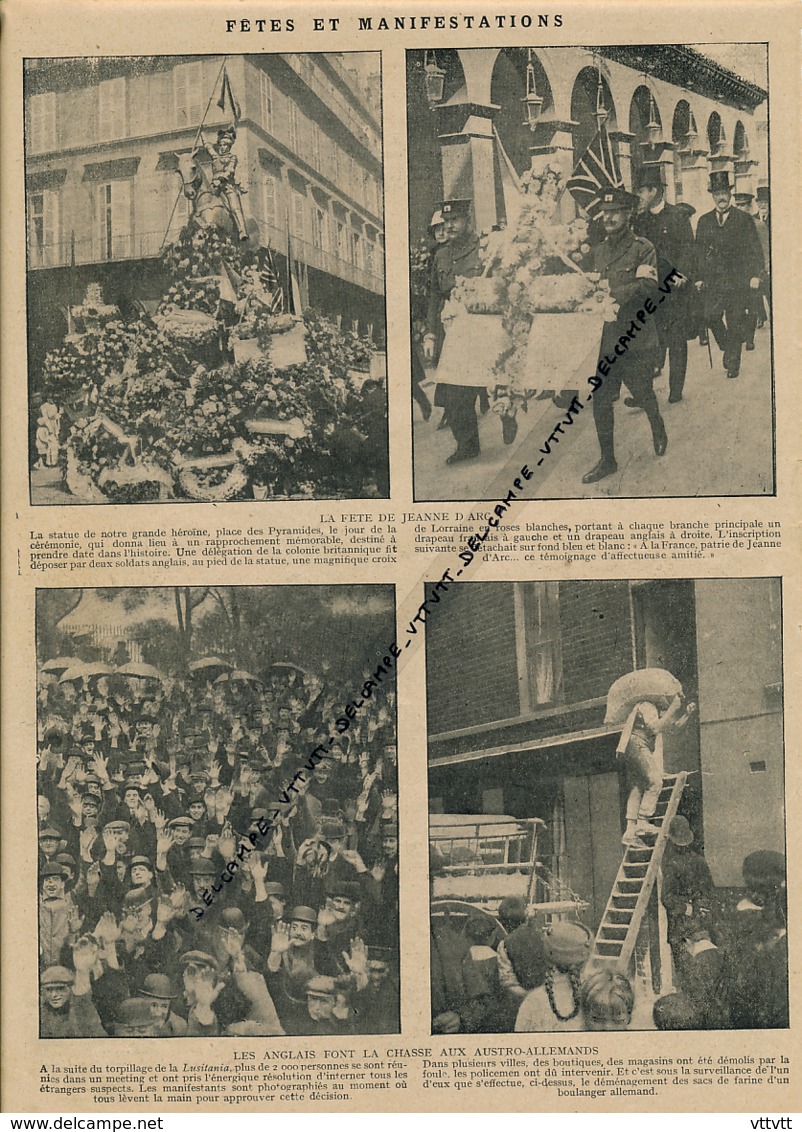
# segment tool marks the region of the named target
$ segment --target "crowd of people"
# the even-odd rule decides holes
[[[261,681],[214,657],[180,675],[143,678],[42,665],[39,692],[38,788],[40,1023],[41,1037],[228,1035],[329,1035],[399,1031],[397,762],[394,690],[366,702],[348,732],[330,743],[331,726],[352,692],[326,671],[314,676],[292,665],[273,665]],[[310,752],[324,745],[330,757],[309,760]]]
[[[756,213],[752,193],[737,193],[729,173],[715,170],[708,180],[713,207],[692,226],[693,205],[668,203],[660,170],[647,164],[638,172],[633,194],[616,187],[600,194],[599,215],[589,223],[588,240],[576,257],[582,268],[605,279],[620,310],[614,322],[606,323],[598,357],[614,357],[617,362],[594,397],[593,410],[600,450],[599,461],[582,479],[592,484],[617,472],[614,438],[614,407],[624,383],[630,394],[624,404],[645,411],[656,457],[667,450],[670,435],[653,389],[654,378],[668,367],[669,405],[681,401],[685,391],[689,341],[696,339],[708,349],[710,338],[721,351],[721,364],[728,379],[739,378],[743,350],[755,350],[755,331],[766,324],[770,308],[769,211],[768,186],[758,186]],[[480,238],[471,226],[471,200],[443,201],[431,218],[429,243],[412,264],[412,393],[424,419],[438,429],[451,428],[457,448],[446,460],[447,465],[473,459],[481,454],[477,410],[484,414],[495,379],[491,373],[465,372],[460,379],[464,384],[436,384],[433,403],[444,410],[437,419],[426,391],[427,365],[437,366],[446,336],[441,315],[458,280],[483,274]],[[526,396],[554,400],[558,407],[567,410],[578,390],[556,389],[554,374],[530,373]],[[655,318],[643,322],[623,353],[618,344],[648,299],[655,299]],[[661,307],[657,288],[672,271],[671,300]],[[501,417],[504,444],[514,440],[515,431],[508,418]],[[571,381],[572,374],[563,374],[556,380]]]
[[[686,1030],[787,1028],[788,1024],[788,960],[785,858],[767,849],[751,853],[743,860],[743,889],[727,898],[717,891],[704,856],[693,848],[694,836],[687,819],[679,815],[671,820],[668,848],[663,861],[662,901],[665,909],[672,960],[672,991],[643,1003],[637,998],[648,993],[613,964],[591,959],[593,935],[585,925],[565,918],[544,926],[538,915],[531,916],[521,897],[503,898],[495,916],[478,909],[463,919],[450,914],[432,917],[432,1028],[437,1033],[647,1029]]]

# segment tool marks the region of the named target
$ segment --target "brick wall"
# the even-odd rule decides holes
[[[573,581],[560,583],[560,623],[562,643],[563,700],[569,704],[605,695],[612,682],[633,668],[631,626],[628,584],[624,581]]]
[[[434,616],[427,626],[426,647],[428,680],[428,729],[431,734],[518,716],[519,707],[515,641],[513,589],[511,585],[499,583],[467,583],[454,588],[448,595],[449,601],[440,617]]]

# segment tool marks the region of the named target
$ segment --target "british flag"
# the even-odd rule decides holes
[[[609,188],[622,187],[623,183],[612,143],[605,126],[603,124],[574,168],[566,186],[576,202],[592,220],[597,218],[602,194]]]
[[[272,249],[268,246],[259,250],[258,268],[259,276],[265,291],[270,294],[270,301],[269,306],[271,313],[276,314],[284,312],[285,303],[284,290],[275,265]]]

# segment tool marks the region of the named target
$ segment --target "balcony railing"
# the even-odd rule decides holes
[[[374,265],[373,271],[357,266],[333,252],[316,246],[309,241],[293,234],[291,238],[292,257],[312,267],[349,282],[375,293],[384,294],[383,260],[377,244],[377,256],[381,263]],[[287,249],[287,231],[259,221],[260,238],[263,244],[284,255]]]
[[[50,244],[29,244],[29,269],[36,270],[92,263],[118,262],[127,260],[156,257],[160,252],[164,238],[164,229],[156,231],[117,236],[112,239],[111,254],[103,254],[91,237],[62,239]],[[381,265],[377,264],[372,271],[358,266],[330,251],[325,250],[300,237],[292,236],[292,254],[295,259],[338,278],[343,279],[374,293],[384,294],[383,264],[378,244],[376,250]],[[285,256],[287,248],[287,231],[259,221],[260,238],[263,245],[271,247],[277,252]]]

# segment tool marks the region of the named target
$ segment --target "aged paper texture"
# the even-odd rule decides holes
[[[800,609],[798,409],[799,17],[791,3],[557,5],[292,3],[282,6],[8,0],[2,48],[3,212],[2,994],[4,1110],[23,1113],[220,1111],[787,1112],[799,1107],[799,725]]]

